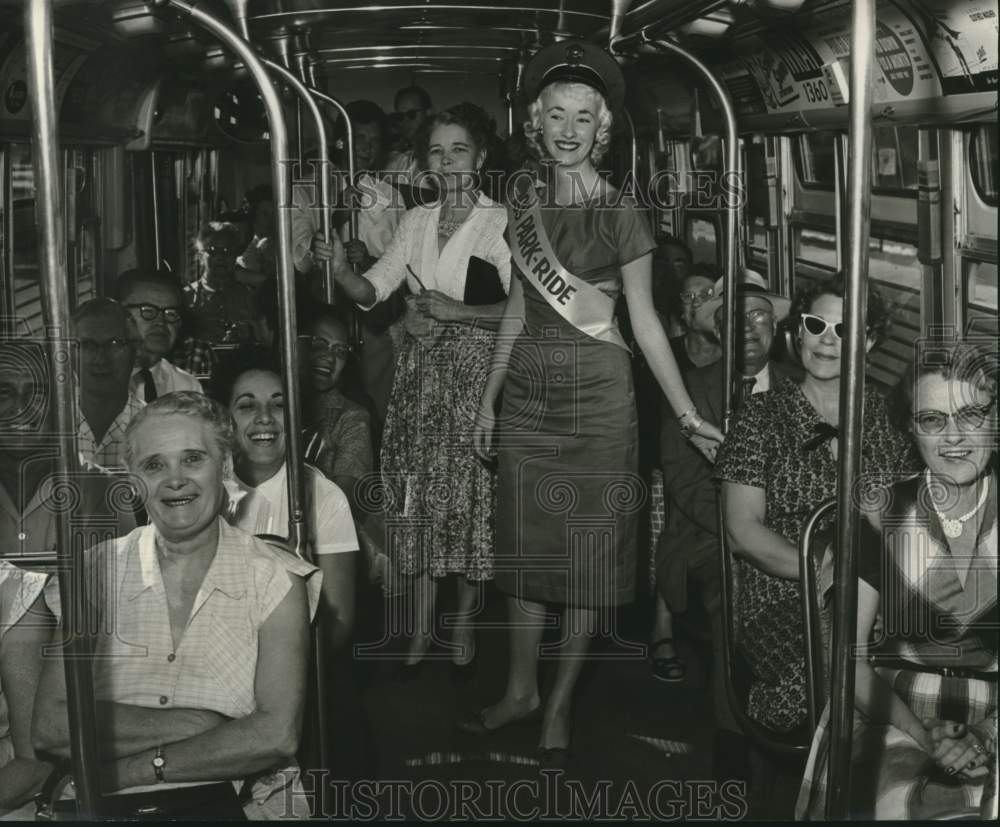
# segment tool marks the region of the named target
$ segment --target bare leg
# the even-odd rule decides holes
[[[676,655],[675,645],[671,643],[664,643],[652,649],[654,641],[673,637],[672,615],[661,594],[657,590],[654,623],[651,638],[649,655],[668,658]]]
[[[437,581],[425,571],[413,579],[413,591],[415,622],[414,636],[410,643],[406,664],[411,665],[421,661],[429,648],[433,637],[435,616],[435,608],[437,592]]]
[[[482,593],[482,583],[468,581],[463,575],[459,574],[456,578],[458,595],[457,622],[453,632],[452,642],[457,647],[457,651],[452,654],[453,662],[460,666],[470,663],[474,658],[476,653],[476,644],[474,631],[471,625],[472,616],[475,611],[479,597]]]
[[[566,607],[562,616],[565,627],[564,635],[565,645],[561,652],[554,684],[546,704],[539,746],[543,748],[568,748],[571,740],[573,692],[597,626],[597,610]]]
[[[483,722],[487,728],[494,729],[512,720],[522,717],[537,708],[540,703],[538,688],[538,660],[539,648],[544,631],[542,621],[545,609],[544,604],[521,600],[515,597],[507,597],[509,626],[510,657],[507,686],[503,698],[496,704],[483,711]]]

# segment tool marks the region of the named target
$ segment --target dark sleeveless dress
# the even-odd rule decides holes
[[[629,353],[620,347],[591,338],[562,319],[515,266],[512,275],[521,279],[525,298],[525,328],[514,344],[505,383],[498,432],[499,467],[495,582],[502,592],[529,600],[590,608],[621,605],[634,599],[638,516],[646,493],[637,471],[637,416]],[[572,273],[616,299],[622,291],[621,267],[653,250],[655,246],[645,215],[633,206],[601,200],[575,207],[542,208],[542,221],[558,260]]]

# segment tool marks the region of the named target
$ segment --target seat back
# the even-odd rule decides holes
[[[827,700],[830,669],[830,642],[831,629],[829,613],[823,610],[823,579],[816,564],[817,553],[829,547],[825,542],[815,542],[818,528],[824,519],[834,511],[837,503],[835,498],[818,505],[805,521],[800,535],[799,550],[800,591],[802,602],[802,618],[806,660],[807,698],[811,728],[815,729]]]

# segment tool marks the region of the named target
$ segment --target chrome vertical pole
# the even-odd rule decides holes
[[[846,287],[844,303],[845,333],[841,364],[839,466],[837,489],[838,509],[834,582],[834,613],[830,729],[831,745],[826,806],[827,818],[846,819],[850,811],[850,773],[854,706],[856,626],[857,620],[857,544],[861,517],[853,494],[861,466],[862,429],[866,344],[866,307],[871,195],[872,118],[871,113],[876,19],[875,0],[852,0],[849,119],[850,125],[847,171],[846,252]]]
[[[337,99],[312,87],[309,91],[319,100],[335,108],[341,117],[344,127],[347,144],[346,148],[349,183],[350,187],[356,186],[357,181],[356,177],[357,173],[355,164],[353,127],[345,106]],[[358,209],[354,198],[348,192],[349,234],[349,240],[353,241],[358,238]],[[350,316],[351,323],[350,338],[357,347],[362,360],[364,356],[362,348],[361,326],[358,317],[358,312],[355,307]],[[360,275],[360,267],[354,266],[354,273]],[[329,300],[333,301],[332,293]]]
[[[290,170],[292,159],[289,153],[287,128],[278,95],[264,64],[247,41],[212,14],[196,7],[186,0],[154,0],[154,5],[170,7],[213,35],[241,59],[259,90],[267,114],[270,139],[272,183],[278,207],[277,236],[277,266],[285,406],[285,436],[288,455],[288,487],[291,542],[301,555],[305,538],[304,499],[304,483],[302,464],[301,410],[296,352],[296,316],[294,268],[292,262],[290,195]]]
[[[156,156],[155,150],[150,150],[151,189],[153,206],[153,222],[154,248],[156,260],[155,269],[159,271],[162,259],[160,221],[159,212],[159,199],[157,173]]]
[[[57,106],[54,89],[52,0],[31,0],[24,4],[27,70],[32,111],[32,155],[36,195],[42,307],[46,325],[52,334],[48,355],[59,447],[55,471],[61,485],[68,489],[79,470],[75,433],[73,371],[68,333],[70,319],[63,225],[60,154],[57,127]],[[96,818],[101,794],[92,670],[86,628],[75,628],[83,599],[79,592],[81,581],[71,527],[71,513],[58,508],[55,515],[57,536],[58,582],[64,627],[71,630],[62,647],[66,684],[71,755],[80,819]]]

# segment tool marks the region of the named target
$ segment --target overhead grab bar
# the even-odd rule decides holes
[[[47,350],[59,448],[55,461],[58,484],[68,490],[79,471],[74,410],[74,383],[69,336],[70,312],[63,229],[60,150],[57,126],[57,106],[54,90],[52,0],[33,0],[24,4],[24,22],[27,56],[27,71],[32,114],[32,161],[37,194],[38,258],[41,275],[41,302],[46,326],[50,334]],[[96,819],[101,795],[92,668],[89,652],[88,624],[80,622],[78,591],[82,581],[77,571],[79,560],[73,545],[70,509],[56,508],[56,555],[60,573],[57,579],[65,627],[71,630],[61,645],[65,672],[71,755],[80,819]]]
[[[838,511],[834,566],[835,609],[832,646],[831,727],[831,747],[825,817],[840,820],[849,817],[851,750],[853,730],[857,604],[857,547],[861,516],[854,496],[856,479],[861,466],[861,444],[865,382],[854,380],[865,375],[866,339],[866,307],[871,198],[872,116],[871,112],[876,19],[875,0],[852,0],[850,67],[849,138],[846,199],[847,262],[844,307],[845,333],[841,361],[837,497]]]

